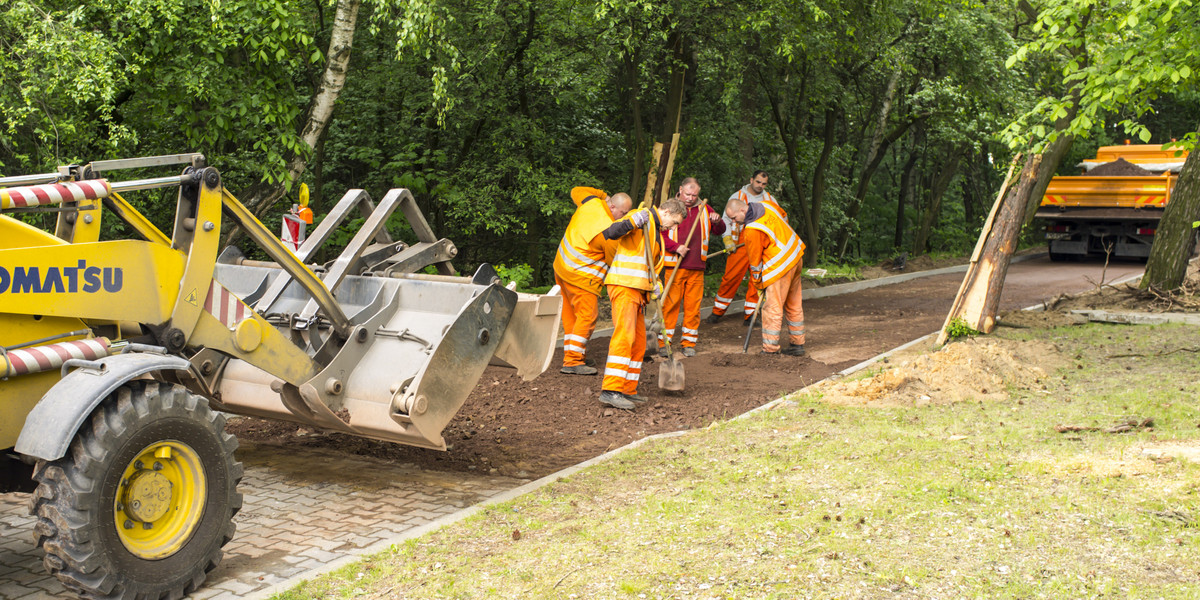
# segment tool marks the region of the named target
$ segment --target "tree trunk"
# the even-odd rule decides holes
[[[1014,185],[1010,186],[1007,180],[982,231],[969,267],[938,340],[939,344],[944,343],[948,337],[947,328],[954,319],[962,318],[972,329],[987,333],[995,327],[995,318],[1005,277],[1023,225],[1028,195],[1036,184],[1041,155],[1035,155],[1028,160]]]
[[[906,220],[905,210],[907,202],[913,195],[915,184],[913,175],[919,158],[919,153],[914,148],[902,170],[899,188],[898,204],[894,232],[894,248],[898,249],[902,247]]]
[[[802,213],[803,219],[804,236],[806,240],[806,259],[810,265],[815,265],[820,255],[821,248],[820,231],[820,214],[825,192],[827,188],[826,179],[826,174],[832,153],[836,147],[836,137],[837,125],[841,117],[840,109],[836,107],[826,109],[822,151],[814,168],[810,208],[808,213]]]
[[[902,72],[898,68],[889,79],[879,111],[870,144],[861,159],[856,193],[849,203],[846,213],[848,220],[839,232],[836,244],[838,256],[844,256],[851,230],[869,187],[871,177],[882,161],[888,145],[900,136],[891,139],[885,134]],[[900,129],[899,134],[904,132]]]
[[[309,150],[315,149],[325,134],[338,98],[345,84],[359,9],[362,0],[338,0],[324,74],[321,82],[310,104],[307,121],[301,133],[301,137]],[[267,188],[264,193],[252,199],[247,206],[259,216],[271,208],[284,194],[288,186],[299,178],[307,167],[309,152],[294,153],[290,161],[286,180],[277,185]]]
[[[623,58],[628,98],[632,122],[631,129],[633,164],[629,187],[629,194],[636,199],[638,187],[644,175],[645,169],[646,139],[642,120],[640,102],[640,85],[638,75],[637,66],[632,56],[626,53]]]
[[[1174,290],[1180,287],[1186,274],[1187,266],[1195,241],[1192,223],[1200,218],[1200,149],[1195,149],[1188,156],[1158,225],[1145,273],[1140,285],[1141,289]]]
[[[923,211],[920,225],[914,237],[911,253],[914,257],[921,255],[928,251],[928,246],[933,226],[937,222],[940,212],[940,206],[945,194],[958,171],[965,149],[961,146],[957,146],[951,150],[941,170],[937,175],[929,191],[929,200]]]

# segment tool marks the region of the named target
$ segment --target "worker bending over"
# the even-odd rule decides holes
[[[595,375],[598,369],[585,363],[586,346],[595,328],[599,295],[617,244],[605,239],[601,232],[630,211],[633,202],[627,193],[618,193],[611,196],[600,190],[588,187],[576,187],[571,190],[572,199],[577,208],[567,227],[553,263],[555,279],[563,294],[562,322],[564,331],[564,348],[562,374]]]
[[[717,323],[726,312],[752,263],[748,258],[745,247],[741,246],[743,226],[726,219],[727,233],[724,237],[725,248],[730,249],[726,261],[724,275],[717,292],[713,311],[705,322],[712,324]],[[760,169],[754,173],[749,183],[731,196],[729,200],[738,199],[744,202],[761,204],[787,224],[787,214],[769,192],[765,189],[768,183],[768,174]],[[759,298],[758,289],[752,284],[747,287],[744,309],[745,321],[749,321],[757,305]]]
[[[664,238],[666,271],[663,275],[663,281],[673,281],[663,301],[664,320],[667,331],[658,333],[658,354],[663,357],[667,356],[666,341],[672,341],[681,305],[684,313],[682,338],[683,355],[689,357],[695,355],[700,321],[700,311],[704,290],[704,274],[710,234],[720,235],[725,232],[726,226],[718,212],[706,206],[700,207],[700,186],[695,178],[687,177],[681,183],[676,198],[681,201],[687,211],[687,215],[678,227],[670,230]]]
[[[646,342],[645,337],[644,307],[650,294],[661,288],[656,275],[662,265],[662,231],[677,226],[686,213],[682,203],[670,198],[656,208],[640,208],[605,229],[603,235],[606,239],[617,240],[615,253],[605,279],[612,309],[613,331],[602,384],[601,402],[614,407],[629,410],[634,408],[636,402],[645,402],[645,398],[636,394]],[[652,234],[647,237],[647,223]]]
[[[768,209],[764,203],[749,203],[739,198],[732,198],[726,205],[725,216],[743,226],[741,240],[747,252],[751,275],[751,285],[763,290],[762,315],[763,353],[804,356],[805,337],[801,282],[802,257],[805,245],[787,222]],[[783,323],[786,322],[790,346],[781,352],[780,337]]]

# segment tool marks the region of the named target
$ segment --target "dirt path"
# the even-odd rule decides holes
[[[746,328],[736,318],[713,325],[702,325],[697,356],[685,360],[687,390],[675,396],[657,389],[658,363],[645,363],[639,391],[650,400],[633,412],[612,409],[598,403],[601,378],[558,374],[561,352],[555,357],[555,367],[532,382],[523,382],[510,370],[492,367],[485,372],[477,388],[443,433],[451,450],[441,452],[312,431],[289,424],[248,419],[236,419],[230,430],[248,441],[321,447],[441,470],[473,471],[525,478],[539,477],[651,434],[701,427],[717,420],[737,415],[940,328],[962,278],[961,274],[933,276],[805,302],[808,356],[799,358],[758,355],[760,338],[756,329],[749,354],[740,353]],[[1002,298],[1001,311],[1025,307],[1064,293],[1090,290],[1102,279],[1109,281],[1141,272],[1141,264],[1053,263],[1044,257],[1012,265]],[[602,363],[607,351],[608,339],[593,339],[587,355]]]

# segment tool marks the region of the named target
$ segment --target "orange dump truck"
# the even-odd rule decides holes
[[[1045,220],[1050,259],[1060,260],[1091,255],[1137,258],[1148,258],[1158,224],[1188,152],[1166,149],[1160,145],[1101,146],[1095,159],[1082,162],[1083,176],[1054,176],[1047,189],[1036,216]]]

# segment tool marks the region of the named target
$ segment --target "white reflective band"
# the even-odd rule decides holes
[[[790,320],[786,320],[787,323],[789,327],[793,327],[794,328],[799,327],[803,327],[804,325],[804,321],[800,321],[796,322]]]
[[[640,370],[642,366],[642,362],[640,361],[631,361],[629,366],[631,371],[635,369]]]
[[[581,336],[573,334],[564,334],[564,340],[577,341],[575,342],[588,343],[588,338]]]
[[[778,337],[780,334],[780,330],[770,330],[764,328],[761,333],[765,336],[769,336]]]
[[[589,263],[598,264],[599,267],[588,265],[582,265],[572,259],[564,249],[569,250],[571,253],[578,254],[573,248],[566,244],[564,240],[560,245],[558,254],[562,259],[564,263],[570,270],[589,275],[599,279],[603,279],[607,270],[607,265],[602,262],[598,263],[585,258]]]
[[[715,309],[719,309],[723,311],[728,308],[729,302],[722,302],[718,301],[714,303],[714,307]]]
[[[691,329],[684,327],[683,329],[683,333],[688,334],[694,334],[698,333],[698,329]]]
[[[685,335],[682,337],[683,341],[697,342],[698,341],[698,337],[694,335]]]
[[[718,302],[723,302],[727,303],[731,301],[732,301],[733,297],[725,298],[727,297],[716,296],[715,299]]]
[[[608,357],[606,362],[609,364],[629,366],[631,363],[630,359],[610,354]]]
[[[622,275],[643,279],[648,279],[648,272],[645,267],[638,269],[619,267],[615,265],[609,269],[609,274]]]
[[[575,344],[568,343],[564,343],[564,351],[583,353],[585,352],[585,347]]]
[[[751,309],[755,308],[759,305],[758,304],[757,302],[744,302],[744,308]]]
[[[621,263],[628,263],[644,265],[648,264],[644,256],[639,255],[618,254],[614,260],[614,264]]]
[[[609,367],[605,369],[604,376],[607,377],[611,376],[626,379],[628,378],[628,373],[623,369]]]

